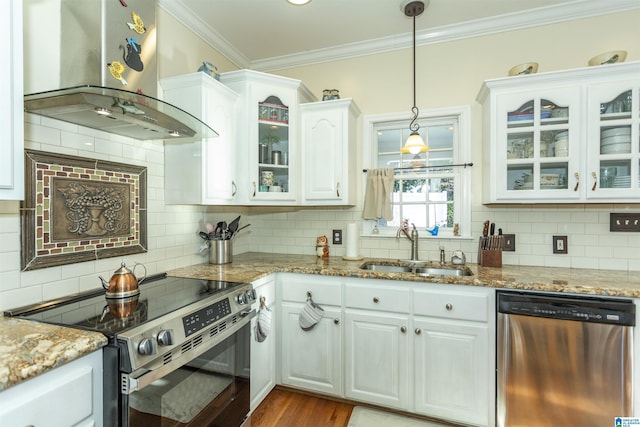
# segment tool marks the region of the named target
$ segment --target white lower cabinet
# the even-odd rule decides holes
[[[258,317],[252,318],[251,329],[251,374],[250,379],[251,401],[251,411],[255,410],[262,401],[276,385],[276,352],[277,326],[275,315],[275,276],[271,275],[253,282],[257,298],[256,309],[263,310],[260,305],[263,298],[265,306],[271,310],[271,329],[265,340],[261,342],[257,341],[255,335],[255,328]]]
[[[281,276],[278,299],[282,301],[279,307],[281,331],[280,336],[281,383],[307,390],[338,396],[343,395],[342,368],[342,345],[343,335],[341,301],[341,284],[338,278],[330,278],[319,276],[286,274]],[[299,326],[299,315],[303,308],[309,293],[314,302],[324,308],[324,315],[315,327],[307,332]]]
[[[280,363],[282,384],[468,425],[493,427],[495,423],[495,290],[491,288],[382,280],[285,274],[278,281],[278,298],[280,310]],[[313,299],[325,309],[325,316],[312,332],[302,331],[298,324],[298,316],[303,306],[307,291],[311,292]]]
[[[102,402],[102,351],[96,351],[91,354],[0,392],[0,426],[23,426],[74,427],[99,427],[103,425]]]

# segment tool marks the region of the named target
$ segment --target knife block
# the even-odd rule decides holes
[[[486,267],[502,267],[502,249],[483,249],[483,238],[480,238],[479,242],[478,253],[478,265]]]

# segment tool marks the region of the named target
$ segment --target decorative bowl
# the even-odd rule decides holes
[[[529,62],[521,64],[515,66],[510,69],[508,75],[511,76],[534,74],[537,72],[539,63],[534,62]]]
[[[588,65],[590,66],[610,64],[621,62],[624,62],[626,58],[627,52],[622,50],[617,50],[619,51],[614,51],[603,53],[592,58],[588,61]]]

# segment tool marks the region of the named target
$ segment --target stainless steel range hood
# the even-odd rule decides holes
[[[156,1],[140,0],[115,1],[111,0],[57,0],[45,2],[38,0],[24,0],[25,87],[24,108],[26,112],[140,140],[164,139],[189,141],[217,136],[216,132],[205,123],[185,111],[157,98],[156,17]]]

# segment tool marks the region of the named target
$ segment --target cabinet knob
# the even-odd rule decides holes
[[[420,335],[421,334],[421,330],[420,328],[416,328],[414,332],[415,332],[416,335]]]
[[[402,333],[406,333],[407,329],[405,326],[401,326],[401,327],[400,329]]]
[[[379,298],[377,297],[373,297],[373,302],[377,304],[378,302],[379,304]]]
[[[337,318],[335,318],[333,322],[334,322],[335,325],[339,325],[340,324],[340,320]]]
[[[449,303],[448,302],[445,306],[446,310],[451,311],[453,309],[453,305]]]

